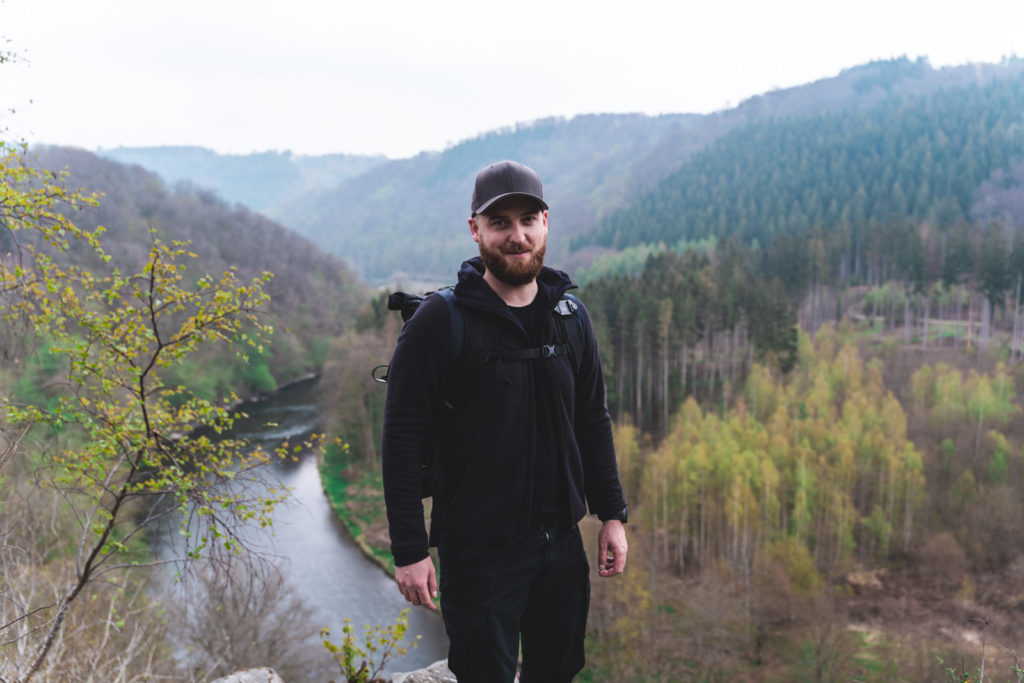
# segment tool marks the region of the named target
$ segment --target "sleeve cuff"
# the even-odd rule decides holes
[[[392,549],[392,553],[394,560],[394,566],[399,567],[414,564],[429,556],[429,552],[425,550],[413,552],[399,552]]]
[[[599,521],[605,522],[611,520],[616,520],[620,521],[624,524],[627,523],[628,516],[627,513],[628,507],[624,505],[620,509],[612,513],[602,513],[598,514]]]

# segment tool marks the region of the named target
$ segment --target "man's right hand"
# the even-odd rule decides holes
[[[395,577],[398,587],[404,598],[414,606],[424,606],[432,610],[438,611],[433,599],[437,597],[437,583],[433,560],[429,556],[413,564],[395,568]]]

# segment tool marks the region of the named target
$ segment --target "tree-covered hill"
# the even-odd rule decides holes
[[[700,138],[689,131],[699,117],[685,116],[596,115],[544,120],[495,131],[463,142],[442,152],[424,153],[415,157],[383,164],[334,188],[307,195],[271,215],[359,267],[370,281],[408,278],[444,281],[451,278],[460,261],[474,252],[466,224],[473,179],[482,166],[501,159],[515,158],[534,167],[545,180],[545,195],[552,207],[549,252],[556,257],[564,255],[568,237],[587,229],[611,207],[615,207],[671,170],[673,161],[662,153],[666,140],[681,138],[696,147]]]
[[[208,149],[192,146],[165,146],[161,147],[122,147],[100,150],[100,155],[122,163],[139,165],[157,173],[169,186],[184,181],[212,190],[228,202],[242,204],[256,211],[265,212],[275,206],[317,189],[332,187],[387,160],[384,156],[336,154],[310,156],[298,155],[288,151],[274,151],[237,155],[220,154]]]
[[[645,244],[669,244],[738,234],[765,247],[776,237],[873,220],[883,225],[893,216],[929,221],[941,229],[959,220],[985,221],[1024,214],[1020,179],[1024,171],[1012,164],[1019,147],[1022,60],[934,69],[925,60],[902,58],[851,67],[831,78],[751,97],[735,108],[706,115],[594,115],[545,119],[492,131],[445,149],[398,160],[344,156],[300,157],[278,152],[232,157],[190,147],[105,152],[146,166],[172,178],[184,178],[263,212],[343,258],[374,282],[448,282],[460,261],[474,251],[465,222],[472,179],[480,167],[503,158],[519,159],[541,172],[552,208],[549,261],[572,271],[604,251]],[[317,188],[296,197],[305,186]]]
[[[589,261],[594,251],[568,255],[570,238],[577,249],[589,245],[612,248],[647,242],[673,242],[686,235],[719,235],[735,232],[734,212],[756,213],[757,220],[779,222],[773,215],[791,208],[813,190],[822,213],[833,208],[824,198],[828,187],[836,194],[855,181],[864,186],[870,203],[885,201],[877,193],[891,193],[899,168],[883,169],[893,153],[887,147],[900,135],[915,135],[950,150],[969,139],[978,149],[965,152],[975,158],[974,177],[956,178],[956,190],[979,185],[1010,150],[989,157],[989,151],[1002,142],[974,125],[971,136],[946,133],[946,115],[970,116],[979,99],[1009,87],[1007,81],[1022,70],[1019,62],[934,69],[925,61],[902,58],[855,67],[818,82],[753,97],[730,110],[702,116],[593,115],[544,120],[494,131],[438,152],[382,164],[331,189],[312,193],[274,213],[277,219],[359,266],[370,280],[389,280],[402,273],[412,279],[445,280],[472,247],[465,233],[468,198],[475,171],[496,160],[514,157],[536,168],[544,179],[551,209],[550,259],[570,268]],[[929,180],[922,202],[944,192],[961,166],[918,171],[919,181],[903,181],[916,189]],[[687,222],[716,220],[715,229],[678,228],[682,211]],[[935,160],[920,154],[901,157],[903,163],[932,166]],[[839,158],[823,157],[814,140]],[[898,130],[889,132],[891,117],[901,117]],[[970,92],[978,93],[956,107],[957,100]],[[907,195],[904,202],[918,201],[916,194]],[[814,216],[814,206],[800,210]]]
[[[151,242],[151,229],[163,240],[187,240],[198,259],[190,268],[196,278],[205,272],[216,276],[234,266],[242,282],[251,280],[266,270],[275,274],[265,289],[272,296],[268,313],[276,330],[268,357],[254,360],[254,366],[266,368],[258,389],[273,388],[273,381],[286,381],[321,364],[328,341],[348,328],[368,295],[365,288],[343,261],[320,250],[315,244],[266,218],[241,207],[232,208],[211,193],[187,186],[169,192],[157,176],[139,167],[120,164],[82,150],[66,148],[43,148],[30,151],[30,163],[42,168],[68,171],[67,186],[102,193],[98,207],[80,209],[71,219],[88,230],[100,225],[107,229],[102,241],[115,266],[132,273],[143,267]],[[88,249],[72,250],[72,258],[91,258]],[[204,374],[216,379],[213,371]]]
[[[851,72],[862,76],[853,86],[877,94],[867,99],[871,105],[808,116],[774,116],[736,129],[696,155],[629,206],[606,217],[597,229],[574,240],[574,247],[593,245],[620,248],[647,243],[688,241],[734,235],[768,244],[778,236],[871,221],[885,223],[904,216],[942,229],[971,218],[1001,219],[1012,225],[1024,221],[1017,202],[991,199],[1016,183],[1010,164],[1024,153],[1024,64],[1016,60],[999,67],[978,68],[978,79],[963,79],[963,71],[952,71],[946,86],[936,90],[922,84],[942,75],[916,62],[894,61]]]

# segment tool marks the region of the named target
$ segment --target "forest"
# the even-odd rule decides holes
[[[1019,219],[1010,206],[989,200],[994,188],[981,185],[998,172],[993,181],[1000,188],[1020,187],[1010,174],[1010,160],[1020,156],[1022,143],[1018,122],[1024,110],[1024,81],[1018,76],[968,88],[944,90],[932,94],[888,99],[873,107],[792,119],[773,119],[736,129],[693,157],[629,207],[609,215],[597,229],[574,239],[576,248],[590,244],[618,247],[660,242],[671,245],[686,240],[737,235],[748,242],[770,243],[779,236],[805,235],[816,228],[831,230],[873,222],[889,226],[907,218],[914,224],[925,221],[941,232],[960,222]],[[858,259],[871,248],[869,238],[853,233],[850,255]],[[859,269],[845,275],[865,277]]]
[[[1019,392],[1024,376],[1009,354],[1011,316],[998,316],[981,336],[982,294],[964,289],[974,307],[932,307],[927,323],[916,317],[910,330],[874,305],[868,287],[845,293],[850,315],[821,322],[814,336],[799,330],[797,309],[777,280],[770,285],[752,275],[736,251],[651,255],[640,275],[593,281],[580,292],[600,335],[621,474],[631,506],[631,564],[622,586],[596,581],[590,680],[939,680],[935,656],[977,663],[980,655],[970,644],[983,624],[990,641],[1015,651],[1023,634],[1013,625],[1024,562],[1019,553],[1024,517],[1024,466]],[[346,503],[366,519],[375,501],[364,496],[377,471],[378,428],[384,392],[362,378],[393,346],[401,323],[379,298],[361,314],[359,327],[331,348],[325,404],[351,449],[324,460],[324,478],[356,482],[363,498]],[[989,666],[1012,667],[1014,657],[994,647],[987,654]],[[366,538],[387,539],[380,514],[364,528]]]
[[[7,400],[0,428],[0,547],[6,628],[19,629],[17,660],[43,674],[81,676],[85,670],[171,673],[164,627],[145,629],[152,609],[135,579],[103,582],[92,601],[75,602],[99,571],[145,560],[144,501],[157,493],[206,505],[211,519],[236,506],[175,461],[168,439],[201,418],[225,428],[224,398],[264,393],[297,376],[318,372],[328,438],[320,463],[326,493],[361,544],[386,566],[388,541],[380,497],[379,447],[384,388],[370,380],[370,369],[387,361],[402,326],[386,307],[387,292],[360,284],[356,269],[383,279],[404,267],[405,281],[443,278],[472,247],[464,230],[463,191],[484,156],[536,158],[564,215],[552,227],[551,265],[573,269],[598,334],[622,479],[630,505],[630,566],[620,581],[594,581],[586,681],[814,681],[971,680],[983,665],[989,681],[1021,680],[1024,513],[1024,316],[1024,137],[1024,88],[1019,61],[946,73],[902,58],[858,67],[821,83],[753,98],[731,111],[707,116],[596,115],[518,125],[405,161],[362,160],[366,169],[273,211],[307,238],[193,183],[169,187],[154,174],[69,148],[5,148],[0,216],[1,393]],[[231,463],[256,466],[228,448],[209,465],[225,479]],[[283,154],[251,160],[299,183]],[[90,642],[124,652],[115,662],[90,659]],[[208,541],[233,540],[226,521]],[[341,172],[326,160],[309,174]],[[242,517],[267,503],[243,500]],[[221,592],[223,576],[210,576],[207,590]],[[323,254],[313,239],[350,259]]]
[[[582,271],[580,292],[598,331],[622,475],[631,507],[631,566],[621,586],[596,581],[587,680],[970,680],[983,665],[992,681],[1019,680],[1022,633],[1016,623],[1024,561],[1019,551],[1024,508],[1020,366],[1024,235],[1019,207],[1022,81],[1008,78],[981,86],[887,100],[881,106],[741,127],[695,156],[642,200],[610,216],[573,246],[602,241],[613,250]],[[324,460],[325,479],[358,481],[364,495],[377,467],[379,428],[384,391],[361,380],[361,370],[386,361],[401,325],[379,294],[360,314],[356,329],[331,346],[325,406],[351,448]],[[367,510],[375,504],[364,496],[358,503],[366,538],[387,539]]]
[[[681,240],[715,239],[737,232],[764,245],[777,235],[824,225],[833,228],[861,185],[869,199],[863,218],[882,220],[906,203],[907,211],[937,211],[942,228],[956,220],[949,196],[970,221],[988,222],[987,215],[972,214],[971,195],[1018,147],[999,148],[1001,135],[1013,136],[1020,106],[1022,60],[941,68],[904,57],[863,64],[817,82],[756,95],[733,108],[707,114],[586,114],[567,119],[555,117],[523,122],[458,142],[446,149],[382,163],[331,188],[324,188],[273,209],[273,217],[353,264],[371,284],[405,286],[446,283],[465,254],[466,191],[476,171],[497,159],[517,159],[539,171],[552,207],[549,255],[570,272],[583,267],[611,247],[663,243],[677,249]],[[898,180],[904,198],[888,202]],[[962,152],[958,146],[968,140],[975,147]]]
[[[88,193],[99,193],[102,198],[95,206],[58,207],[81,228],[91,230],[103,225],[105,249],[112,264],[127,272],[141,267],[154,238],[187,240],[200,260],[199,269],[210,274],[237,267],[238,276],[250,279],[268,270],[275,275],[265,286],[270,298],[265,316],[276,329],[273,342],[249,364],[234,362],[232,352],[222,350],[216,360],[201,356],[177,370],[173,380],[183,382],[209,399],[235,391],[247,396],[273,390],[281,383],[320,370],[330,340],[347,329],[367,295],[367,288],[342,260],[324,253],[314,244],[262,216],[243,207],[230,207],[212,192],[187,183],[170,190],[156,175],[139,167],[121,165],[80,149],[52,147],[32,149],[26,160],[41,171],[65,172],[64,185]],[[100,264],[84,245],[72,245],[70,253],[57,258],[94,267]],[[29,245],[36,237],[30,232],[23,237]]]

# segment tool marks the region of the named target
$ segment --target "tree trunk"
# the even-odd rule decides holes
[[[1021,278],[1019,274],[1017,284],[1015,298],[1013,326],[1013,331],[1011,339],[1011,352],[1010,357],[1012,361],[1019,357],[1020,316],[1021,290]]]
[[[926,290],[924,297],[923,309],[924,313],[922,323],[922,349],[927,349],[928,333],[928,325],[930,309],[930,297],[928,292]]]
[[[904,294],[905,305],[904,306],[904,340],[905,346],[910,346],[911,341],[910,324],[910,294],[908,289]]]

